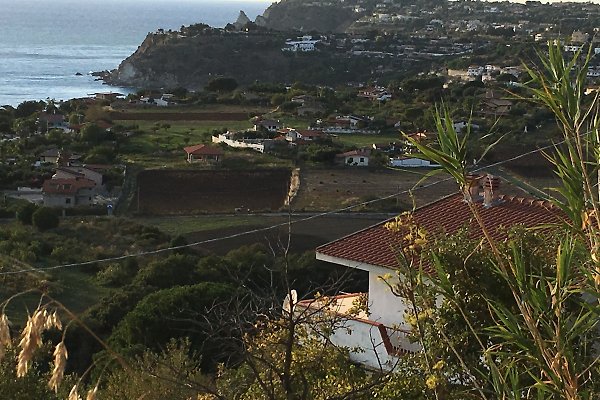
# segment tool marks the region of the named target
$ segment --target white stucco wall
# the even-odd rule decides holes
[[[370,319],[388,326],[397,326],[405,329],[409,329],[404,320],[405,311],[407,307],[404,300],[394,294],[390,288],[381,277],[387,277],[386,281],[393,285],[399,282],[396,271],[381,267],[375,266],[370,266],[369,275],[369,292],[368,299],[369,305]]]
[[[353,166],[368,166],[369,161],[369,157],[365,155],[359,155],[355,156],[346,156],[344,160],[344,164],[346,165]]]
[[[47,207],[51,207],[68,208],[74,207],[76,205],[76,201],[75,196],[55,195],[43,194],[43,205]],[[70,201],[67,203],[67,199]]]
[[[433,165],[427,160],[416,158],[390,158],[390,165],[398,167],[437,167],[440,165]]]
[[[235,140],[230,139],[226,136],[220,133],[220,135],[212,137],[212,143],[224,143],[231,147],[238,148],[248,148],[259,152],[264,153],[265,149],[265,143],[253,143]]]
[[[344,322],[343,327],[336,329],[330,339],[334,345],[350,349],[350,357],[352,361],[365,365],[371,368],[378,369],[391,370],[397,362],[397,358],[388,354],[379,331],[376,326],[360,322],[356,320],[349,320]]]
[[[393,284],[398,282],[397,270],[374,265],[346,260],[326,255],[320,253],[316,253],[317,259],[348,267],[359,269],[369,273],[369,292],[368,296],[369,310],[369,319],[375,322],[382,323],[387,326],[396,326],[403,329],[409,329],[409,326],[404,323],[404,313],[407,307],[404,300],[392,293],[391,289],[380,277],[389,277],[388,283]]]

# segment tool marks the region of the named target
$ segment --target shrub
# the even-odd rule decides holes
[[[32,222],[35,227],[41,231],[42,231],[58,227],[59,219],[56,211],[50,208],[46,207],[41,207],[34,212],[32,216]]]
[[[32,223],[32,217],[34,213],[38,208],[38,206],[32,203],[30,203],[23,205],[17,212],[17,218],[22,224],[27,225],[31,225]]]

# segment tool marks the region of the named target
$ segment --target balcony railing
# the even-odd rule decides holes
[[[335,318],[340,318],[339,329],[332,335],[331,340],[334,344],[351,349],[351,357],[354,349],[354,360],[376,368],[395,365],[398,356],[421,350],[419,343],[412,343],[408,337],[410,332],[404,329],[387,326],[379,322],[370,319],[365,304],[360,305],[368,300],[365,293],[354,293],[316,299],[300,301],[296,306],[298,311],[303,310],[310,310],[320,315],[324,313],[331,313]]]

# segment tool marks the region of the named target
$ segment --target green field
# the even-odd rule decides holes
[[[147,106],[149,107],[121,108],[110,109],[117,112],[153,113],[151,114],[170,113],[185,113],[208,112],[224,112],[222,113],[235,112],[252,113],[261,114],[269,112],[270,108],[262,106],[252,106],[220,104],[204,104],[200,105],[187,105],[163,107]]]
[[[251,128],[251,123],[247,121],[164,121],[159,124],[151,121],[127,121],[127,125],[137,125],[139,130],[145,131],[129,138],[128,143],[121,148],[120,152],[127,162],[131,162],[150,167],[167,165],[172,166],[181,166],[185,165],[183,148],[187,146],[202,143],[211,143],[211,138],[213,131],[226,129],[239,130]],[[163,124],[169,124],[168,128]]]
[[[269,224],[263,216],[243,215],[224,215],[222,216],[185,216],[167,217],[145,218],[138,218],[134,220],[140,224],[153,226],[172,236],[190,234],[188,233],[199,232],[235,227],[265,225]]]
[[[344,144],[344,145],[362,147],[370,146],[375,143],[382,143],[397,142],[401,139],[401,135],[398,133],[393,134],[338,134],[335,140]]]

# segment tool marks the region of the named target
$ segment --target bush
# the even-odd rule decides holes
[[[103,216],[107,214],[107,210],[106,206],[98,205],[93,206],[77,207],[65,209],[65,216],[86,216],[90,215],[95,216]]]
[[[232,78],[224,77],[218,77],[210,80],[205,88],[207,91],[214,92],[230,92],[237,88],[238,84],[236,80]]]
[[[30,203],[23,205],[17,212],[17,218],[22,224],[27,225],[31,225],[32,223],[32,217],[35,212],[38,208],[38,206],[32,203]]]
[[[59,225],[59,219],[56,211],[50,208],[46,207],[41,207],[34,212],[32,216],[32,222],[35,227],[41,231],[50,229],[55,228]]]
[[[15,211],[10,209],[4,208],[0,208],[0,218],[14,218],[15,216]]]

